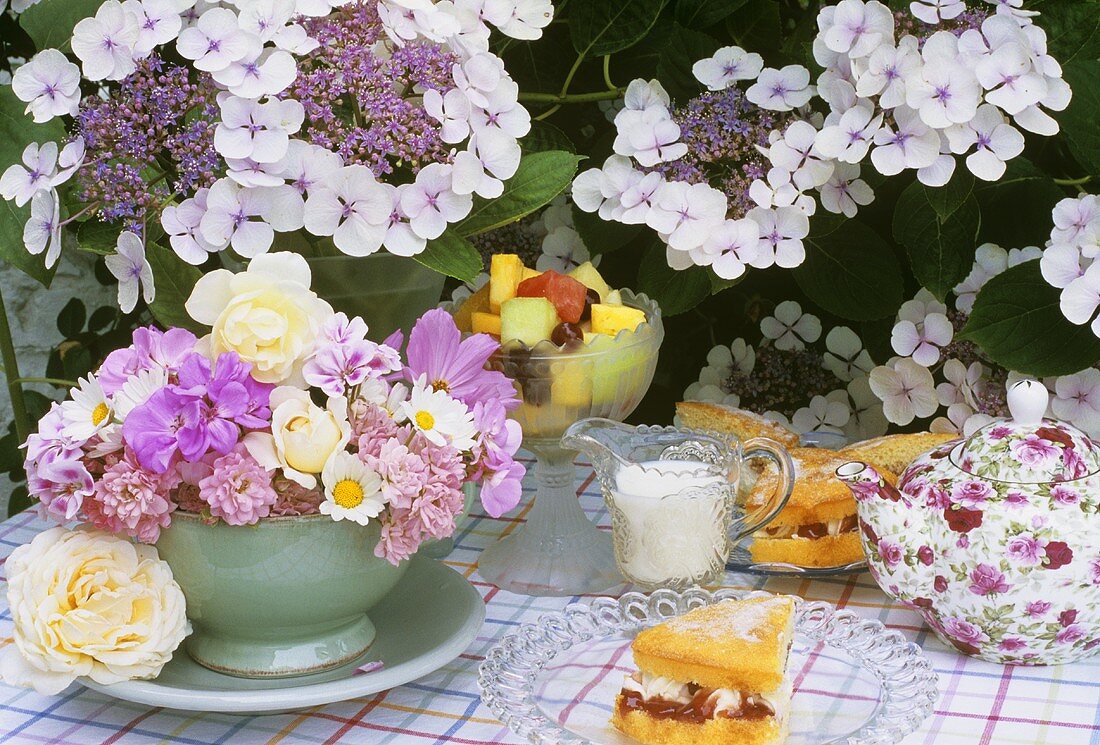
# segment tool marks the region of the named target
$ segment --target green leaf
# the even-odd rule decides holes
[[[896,206],[893,218],[893,234],[896,240],[907,248],[913,273],[921,284],[942,301],[953,288],[966,277],[972,267],[976,246],[976,236],[981,223],[981,215],[977,200],[971,194],[945,219],[940,217],[930,200],[926,188],[918,182],[914,182],[902,194]]]
[[[858,221],[848,220],[838,228],[823,235],[812,235],[806,239],[807,249],[805,262],[793,270],[795,281],[808,297],[827,311],[842,318],[854,321],[868,321],[893,315],[903,300],[904,284],[902,268],[891,246],[873,230]]]
[[[1049,284],[1042,277],[1038,259],[1011,268],[990,280],[978,294],[970,318],[958,337],[977,343],[992,360],[1006,368],[1028,375],[1043,376],[1070,374],[1095,364],[1100,358],[1100,341],[1088,325],[1078,326],[1072,324],[1063,316],[1059,306],[1060,291]]]
[[[702,267],[692,267],[681,271],[675,270],[668,266],[666,259],[666,248],[661,242],[655,242],[642,258],[638,274],[638,290],[656,300],[665,316],[672,316],[691,310],[711,294],[710,271]]]
[[[483,259],[474,246],[464,238],[452,230],[448,230],[437,239],[429,241],[425,250],[413,257],[416,261],[429,268],[447,276],[453,277],[465,282],[473,282],[484,268]]]
[[[951,180],[945,185],[941,187],[935,187],[923,186],[927,200],[932,206],[940,220],[945,220],[957,211],[964,204],[971,194],[974,188],[974,178],[967,169],[957,168]]]
[[[122,223],[110,223],[97,219],[93,219],[80,224],[76,232],[78,245],[83,250],[105,256],[115,253],[118,239],[123,227]]]
[[[601,56],[611,54],[630,47],[645,37],[653,26],[668,0],[573,0],[569,5],[569,23],[573,46],[578,53],[590,56]]]
[[[681,25],[693,28],[705,28],[721,21],[746,4],[749,0],[681,0],[675,9],[675,19]]]
[[[744,5],[726,19],[725,26],[734,43],[746,49],[760,53],[769,50],[778,50],[782,45],[781,21],[779,3],[774,0],[755,0]]]
[[[996,182],[981,182],[975,187],[974,194],[978,201],[983,219],[978,243],[992,242],[1005,247],[1018,247],[1032,245],[1043,246],[1049,237],[1051,226],[1051,213],[1054,207],[1066,194],[1049,175],[1040,170],[1025,158],[1019,157],[1009,161],[1005,175]]]
[[[568,187],[572,180],[581,157],[568,152],[554,150],[534,153],[523,156],[515,175],[504,184],[503,195],[491,200],[475,198],[472,212],[463,220],[453,227],[460,236],[469,237],[514,222],[547,204]]]
[[[718,40],[704,33],[685,28],[674,22],[670,35],[659,53],[657,75],[673,99],[686,99],[700,92],[701,86],[692,71],[693,64],[700,59],[712,56],[721,45]]]
[[[1035,0],[1027,5],[1027,9],[1040,11],[1041,16],[1035,20],[1047,31],[1047,52],[1064,65],[1078,59],[1095,59],[1100,56],[1100,0]]]
[[[75,337],[83,331],[87,316],[85,305],[79,298],[74,297],[70,299],[60,312],[57,318],[57,327],[60,333],[67,339]]]
[[[8,506],[8,517],[11,517],[26,509],[30,508],[32,505],[27,486],[24,484],[15,488],[10,495]]]
[[[14,95],[10,85],[0,86],[0,168],[6,169],[8,165],[21,162],[23,149],[32,142],[60,141],[66,133],[59,119],[43,124],[35,124],[30,116],[24,114],[25,104]],[[19,269],[48,288],[57,266],[47,269],[44,264],[44,255],[33,256],[26,251],[23,240],[23,229],[30,215],[29,203],[19,208],[12,202],[0,199],[0,259]]]
[[[62,377],[69,380],[76,380],[89,374],[92,370],[92,357],[89,349],[81,344],[67,348],[61,355],[62,367]]]
[[[202,273],[199,269],[181,260],[174,252],[155,243],[149,243],[146,247],[146,256],[153,270],[156,292],[154,301],[149,307],[157,321],[165,327],[177,326],[189,329],[198,334],[204,334],[208,329],[195,321],[189,316],[184,306]]]
[[[601,219],[596,213],[587,213],[580,209],[574,203],[572,210],[574,228],[592,255],[609,253],[625,245],[638,236],[643,230],[643,225],[630,225]]]
[[[1100,175],[1100,61],[1079,59],[1063,67],[1064,78],[1073,91],[1073,97],[1067,109],[1056,116],[1066,137],[1071,153],[1092,175]]]
[[[119,311],[116,307],[110,306],[101,306],[92,313],[88,321],[88,330],[94,333],[100,333],[106,330],[118,317]]]
[[[80,20],[94,15],[104,0],[42,0],[23,12],[20,17],[20,24],[35,43],[38,49],[57,48],[64,52],[69,52],[73,29]]]
[[[556,126],[548,122],[535,120],[531,122],[531,130],[520,142],[523,152],[528,153],[551,151],[555,150],[572,153],[576,153],[576,148],[566,133]]]

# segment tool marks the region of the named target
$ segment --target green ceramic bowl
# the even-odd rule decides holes
[[[342,665],[361,656],[374,641],[375,629],[366,613],[396,585],[406,570],[408,561],[396,567],[373,555],[380,533],[377,521],[366,527],[347,521],[335,522],[327,515],[266,518],[254,526],[207,525],[195,514],[177,512],[156,545],[161,557],[168,562],[185,595],[193,632],[184,645],[195,662],[221,673],[250,678],[287,677],[315,673]]]

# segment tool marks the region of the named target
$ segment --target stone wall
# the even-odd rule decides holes
[[[81,297],[89,313],[99,306],[116,302],[116,288],[100,285],[93,276],[93,257],[84,253],[65,251],[53,282],[48,290],[16,269],[0,263],[0,282],[16,349],[21,374],[26,377],[43,376],[49,352],[63,339],[56,325],[57,314],[72,297]],[[11,420],[11,407],[6,388],[0,392],[0,432],[6,432]],[[0,475],[0,520],[6,515],[8,494],[11,486],[6,477]],[[50,387],[35,386],[47,394],[51,391]]]

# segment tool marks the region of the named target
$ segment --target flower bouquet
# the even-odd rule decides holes
[[[482,506],[496,517],[517,504],[524,468],[512,459],[521,442],[520,427],[505,416],[518,403],[511,379],[484,366],[499,344],[484,334],[462,339],[451,316],[443,310],[428,311],[411,330],[404,360],[400,333],[380,344],[366,340],[366,323],[334,311],[310,289],[309,265],[295,253],[272,253],[255,258],[244,272],[215,271],[200,280],[186,305],[195,320],[211,328],[201,340],[185,329],[138,328],[129,347],[115,351],[61,403],[54,405],[25,446],[30,491],[40,502],[42,514],[61,522],[79,521],[105,533],[158,545],[186,595],[196,629],[188,648],[197,660],[219,670],[248,674],[249,627],[295,627],[288,635],[306,647],[316,638],[301,639],[304,621],[288,622],[288,606],[297,612],[292,577],[309,584],[347,576],[341,597],[311,601],[308,614],[330,640],[349,634],[339,657],[261,673],[291,674],[334,666],[361,655],[374,635],[364,612],[398,582],[408,559],[428,540],[449,538],[465,505],[464,487],[479,485]],[[28,636],[43,620],[15,594],[16,647],[36,669],[72,676],[88,674],[88,668],[45,654]],[[261,570],[267,554],[286,565],[276,576],[246,575],[249,565]],[[224,623],[219,614],[247,614],[245,630]],[[106,598],[102,594],[83,599],[71,612],[84,612]],[[297,542],[285,524],[305,525],[309,539]],[[261,553],[244,558],[230,544],[239,540]],[[221,585],[232,589],[235,601],[224,605],[216,596]],[[68,648],[82,643],[62,630],[60,643]],[[28,579],[33,595],[54,592]],[[262,529],[270,523],[285,526],[269,534]],[[96,650],[80,654],[98,661]]]

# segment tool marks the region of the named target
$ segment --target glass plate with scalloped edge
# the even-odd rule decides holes
[[[752,536],[747,536],[733,545],[725,567],[729,571],[761,575],[799,577],[806,578],[827,577],[867,571],[867,563],[865,559],[843,565],[828,567],[807,567],[781,562],[754,562],[749,551]]]
[[[702,606],[730,598],[765,596],[769,593],[693,588],[682,593],[662,589],[651,594],[627,593],[618,599],[604,598],[570,605],[563,612],[547,614],[507,635],[488,653],[478,672],[483,701],[503,723],[531,743],[559,743],[563,745],[637,745],[611,727],[609,720],[625,675],[633,672],[630,645],[637,631]],[[823,745],[830,743],[881,745],[897,742],[917,729],[931,712],[939,696],[935,671],[920,649],[880,623],[830,605],[797,599],[796,629],[789,667],[795,683],[787,745]]]

